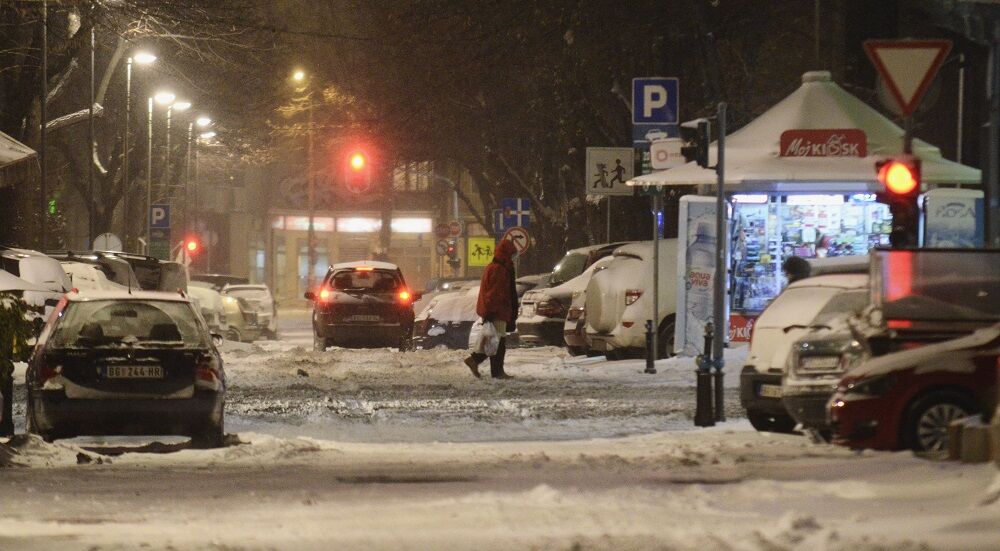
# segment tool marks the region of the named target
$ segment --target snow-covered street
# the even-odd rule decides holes
[[[909,453],[859,453],[810,442],[802,436],[757,434],[741,416],[735,387],[743,350],[731,349],[727,369],[727,422],[709,430],[693,428],[693,361],[684,358],[657,362],[658,374],[642,374],[643,362],[572,358],[557,348],[513,349],[508,353],[510,381],[476,380],[461,363],[464,351],[312,350],[306,312],[283,312],[281,340],[242,345],[227,342],[224,350],[229,386],[227,420],[230,445],[220,450],[190,450],[183,438],[80,438],[48,444],[22,435],[9,442],[18,454],[1,458],[0,549],[831,549],[1000,549],[1000,480],[993,464],[972,466],[918,458]]]

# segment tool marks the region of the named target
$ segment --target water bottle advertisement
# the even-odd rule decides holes
[[[675,353],[686,356],[693,356],[703,352],[705,326],[713,317],[713,282],[715,270],[716,214],[715,197],[683,196],[679,204],[679,217],[677,277],[685,283],[677,288],[677,299],[678,309],[675,328]]]
[[[983,229],[984,207],[983,192],[979,190],[941,188],[927,191],[923,197],[924,216],[921,221],[923,226],[923,246],[930,248],[967,248],[982,247],[984,242]]]

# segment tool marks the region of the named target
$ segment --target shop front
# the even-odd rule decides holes
[[[730,315],[729,341],[749,341],[753,321],[787,283],[780,266],[791,255],[809,259],[865,255],[873,247],[887,244],[892,220],[887,206],[877,202],[876,161],[901,152],[903,129],[834,83],[827,71],[805,73],[801,87],[751,123],[727,136],[724,190],[728,207],[727,245],[728,257],[727,308]],[[677,275],[687,283],[678,288],[675,351],[685,354],[701,353],[704,326],[711,316],[702,288],[710,288],[715,265],[705,266],[706,255],[691,254],[703,242],[715,243],[714,229],[716,172],[691,163],[679,167],[634,178],[628,184],[639,186],[695,186],[699,196],[682,197],[678,236],[687,246],[679,247]],[[912,151],[922,160],[925,189],[943,185],[978,186],[980,171],[942,158],[938,148],[916,139]],[[710,150],[710,164],[715,164],[715,143]]]

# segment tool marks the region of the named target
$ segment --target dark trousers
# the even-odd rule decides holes
[[[506,348],[505,342],[506,338],[502,336],[499,340],[499,345],[496,353],[494,356],[490,356],[480,353],[472,353],[471,356],[474,362],[478,364],[488,358],[490,359],[491,376],[496,377],[504,375],[504,360]]]

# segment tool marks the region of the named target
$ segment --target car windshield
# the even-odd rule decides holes
[[[843,292],[841,288],[827,287],[791,287],[782,292],[764,311],[754,324],[758,328],[782,328],[792,325],[808,325],[836,294]]]
[[[59,348],[119,347],[123,346],[150,347],[205,348],[207,344],[204,331],[199,322],[193,309],[186,302],[147,300],[100,300],[96,301],[74,302],[68,304],[50,339],[52,346]]]
[[[939,250],[928,249],[917,251],[877,251],[875,260],[872,264],[872,302],[882,308],[885,318],[925,321],[952,321],[991,322],[1000,320],[1000,281],[995,274],[1000,261],[1000,250]]]
[[[550,277],[550,283],[553,285],[558,285],[575,277],[583,272],[588,258],[586,254],[578,253],[571,253],[564,256],[564,258],[554,267]]]
[[[835,319],[849,313],[857,313],[864,309],[869,303],[869,294],[867,290],[855,290],[840,293],[831,298],[811,322],[812,325],[827,325]]]
[[[344,270],[334,274],[331,280],[331,285],[334,289],[339,290],[383,292],[393,292],[401,285],[396,274],[386,270]]]
[[[267,299],[269,296],[268,289],[261,287],[226,287],[223,292],[227,295],[245,298],[258,301]]]

